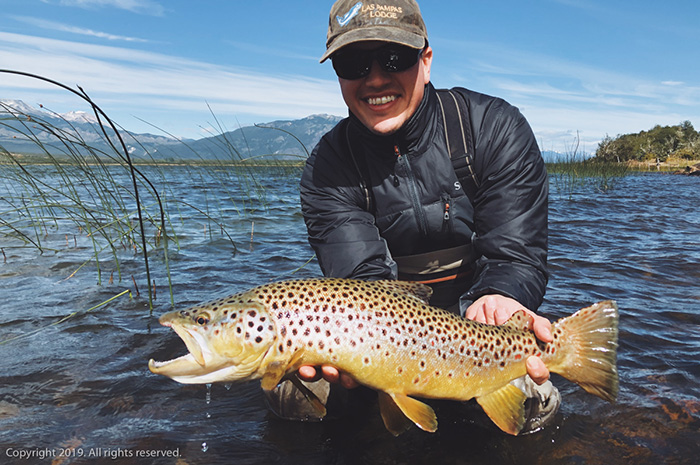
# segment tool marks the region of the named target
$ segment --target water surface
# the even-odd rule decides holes
[[[621,312],[619,361],[621,384],[618,402],[612,406],[590,395],[558,376],[553,379],[562,392],[563,404],[553,424],[535,435],[511,438],[463,413],[451,402],[435,402],[440,428],[434,435],[413,429],[396,439],[384,430],[376,405],[369,403],[347,418],[316,423],[295,423],[277,419],[266,410],[258,383],[229,386],[184,386],[147,371],[148,358],[166,359],[185,353],[184,345],[172,331],[158,325],[157,316],[172,309],[167,292],[163,253],[150,255],[157,292],[152,313],[143,292],[144,272],[140,256],[128,250],[119,252],[119,278],[108,254],[101,261],[102,283],[98,286],[94,262],[79,268],[93,254],[89,241],[78,231],[66,231],[70,223],[59,222],[56,230],[46,229],[44,241],[57,251],[40,254],[5,236],[0,241],[5,256],[0,258],[0,342],[0,403],[0,463],[125,463],[250,464],[267,463],[350,464],[486,463],[491,464],[692,464],[700,454],[700,215],[696,210],[700,179],[659,174],[625,176],[605,193],[588,184],[563,193],[553,186],[550,202],[550,283],[541,312],[554,320],[599,300],[617,299]],[[207,175],[174,169],[167,173],[169,194],[215,214],[237,247],[203,215],[186,209],[173,217],[180,248],[171,245],[169,262],[177,308],[282,278],[319,276],[316,262],[303,266],[312,256],[299,210],[296,178],[262,177],[268,207],[257,205],[254,212],[240,215],[244,194],[235,184],[222,191],[221,182],[207,182]],[[85,311],[129,288],[135,293],[132,278],[143,288],[140,297],[123,296],[90,312]],[[19,193],[0,183],[0,198],[10,199]],[[75,316],[56,324],[61,318],[76,312]],[[235,207],[224,199],[239,199]]]

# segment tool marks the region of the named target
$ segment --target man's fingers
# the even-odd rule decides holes
[[[323,365],[321,368],[322,375],[325,380],[331,383],[335,383],[339,382],[341,378],[341,374],[335,367],[328,365]]]
[[[303,381],[312,382],[316,381],[320,379],[321,375],[314,366],[301,366],[298,370],[298,375]]]
[[[535,319],[533,323],[533,330],[537,338],[542,341],[548,343],[553,341],[553,337],[551,329],[552,325],[550,321],[543,317],[539,316],[535,316]]]
[[[540,358],[535,356],[532,356],[527,359],[526,364],[527,372],[530,377],[536,384],[541,385],[549,379],[549,371],[544,363]]]

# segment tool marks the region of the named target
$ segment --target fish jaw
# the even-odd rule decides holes
[[[148,365],[151,372],[166,376],[182,384],[207,384],[217,382],[227,382],[240,381],[246,379],[254,379],[247,373],[246,366],[221,364],[215,367],[200,365],[191,354],[187,354],[178,358],[168,361],[160,362],[150,359]]]

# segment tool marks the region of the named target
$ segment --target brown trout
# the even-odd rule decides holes
[[[242,381],[260,379],[263,390],[272,390],[286,377],[305,390],[294,374],[301,365],[332,365],[352,376],[357,382],[378,391],[381,415],[388,430],[397,436],[413,423],[425,431],[435,432],[437,421],[433,408],[413,397],[466,401],[474,397],[494,423],[509,434],[516,434],[523,428],[525,394],[508,382],[526,374],[525,360],[531,355],[540,356],[551,372],[560,374],[589,392],[613,403],[619,390],[616,363],[618,311],[614,301],[600,302],[552,324],[553,342],[548,344],[538,341],[531,330],[531,317],[524,311],[516,312],[509,321],[500,326],[482,324],[427,305],[431,289],[419,283],[395,281],[361,281],[345,279],[321,278],[272,283],[184,310],[167,313],[158,321],[176,332],[187,346],[188,354],[170,361],[149,361],[150,370],[186,384]],[[323,413],[323,405],[306,389],[307,398]]]

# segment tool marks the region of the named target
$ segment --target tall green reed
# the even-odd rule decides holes
[[[597,160],[579,152],[580,138],[577,132],[576,138],[560,158],[547,163],[548,174],[553,183],[554,191],[560,196],[572,199],[575,192],[583,188],[592,188],[600,192],[606,192],[613,189],[618,179],[629,174],[629,166],[625,163],[620,163]]]
[[[216,120],[222,137],[217,138],[220,156],[205,159],[191,149],[191,157],[170,162],[155,157],[133,136],[113,122],[82,89],[76,91],[49,79],[17,71],[0,69],[0,73],[11,73],[48,82],[71,92],[87,102],[97,120],[89,137],[64,118],[59,127],[50,119],[27,114],[6,105],[0,106],[0,127],[14,131],[17,139],[31,143],[37,153],[33,156],[16,155],[0,146],[0,181],[9,195],[0,199],[0,238],[13,239],[12,245],[0,245],[0,249],[14,247],[33,247],[40,253],[60,253],[60,241],[54,236],[65,233],[65,247],[71,242],[89,245],[91,253],[73,274],[88,264],[94,264],[99,284],[103,282],[103,261],[115,265],[118,279],[123,279],[120,263],[124,253],[140,254],[145,268],[150,309],[152,309],[154,284],[151,278],[149,256],[156,251],[162,256],[172,304],[174,300],[169,267],[169,243],[180,249],[178,230],[194,212],[203,218],[209,239],[216,233],[228,240],[235,254],[238,249],[228,229],[231,208],[239,217],[268,206],[268,195],[264,183],[259,180],[260,170],[280,176],[299,173],[302,164],[265,156],[249,157],[226,137],[223,126]],[[216,191],[225,195],[212,196],[203,188],[204,201],[196,204],[177,195],[171,188],[171,165],[175,165],[191,179],[199,179],[201,187],[213,183]],[[138,145],[146,155],[137,165],[129,154],[125,139],[132,145]],[[93,142],[96,133],[100,143]]]

